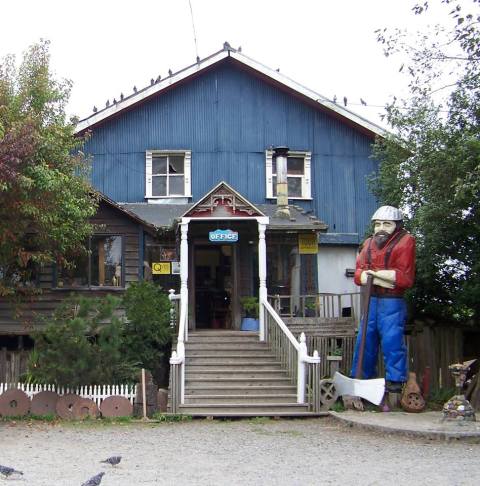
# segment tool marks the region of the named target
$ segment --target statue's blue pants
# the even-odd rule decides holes
[[[407,378],[407,351],[404,342],[404,330],[406,318],[406,305],[403,298],[393,298],[371,297],[369,311],[363,366],[363,379],[377,378],[377,364],[379,343],[381,343],[384,358],[386,374],[386,381],[405,382]],[[364,322],[362,322],[357,338],[351,373],[352,378],[356,376],[359,349]]]

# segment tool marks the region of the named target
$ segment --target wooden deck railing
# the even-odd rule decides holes
[[[312,317],[332,319],[333,318],[346,318],[350,317],[355,321],[360,314],[360,292],[352,292],[339,294],[333,293],[322,293],[306,295],[269,295],[268,299],[272,306],[281,317]]]
[[[285,368],[292,382],[297,384],[297,403],[307,404],[310,412],[320,412],[320,392],[319,388],[320,380],[320,359],[317,351],[314,351],[312,356],[308,356],[305,333],[302,333],[298,342],[296,339],[278,314],[273,308],[267,300],[262,300],[260,312],[264,312],[264,339]]]

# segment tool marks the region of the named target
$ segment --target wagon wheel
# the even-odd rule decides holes
[[[75,418],[73,412],[73,407],[75,403],[81,399],[81,397],[75,394],[67,394],[60,397],[57,402],[56,407],[56,411],[59,416],[63,419],[67,420],[71,420]]]
[[[320,404],[321,402],[320,411],[328,411],[331,407],[337,400],[338,396],[335,386],[332,379],[324,379],[319,382],[320,396]]]
[[[9,389],[0,395],[0,416],[8,417],[17,416],[23,416],[27,415],[30,409],[30,400],[27,394],[21,390],[17,389]]]
[[[58,394],[52,391],[43,391],[34,395],[32,399],[31,406],[31,414],[36,415],[42,416],[51,414],[56,415],[56,405],[59,398]]]
[[[421,412],[425,407],[425,401],[423,397],[418,393],[413,392],[406,395],[402,397],[400,404],[405,411],[414,413]]]
[[[96,404],[93,400],[85,398],[81,398],[81,399],[75,402],[72,409],[73,418],[82,420],[86,418],[97,418],[99,414],[98,408]]]
[[[103,416],[112,418],[117,417],[131,416],[133,412],[133,406],[127,398],[120,396],[111,396],[105,399],[104,399],[100,406],[100,409]]]

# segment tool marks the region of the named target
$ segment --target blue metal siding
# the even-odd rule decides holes
[[[365,179],[377,166],[369,157],[371,140],[350,127],[230,64],[220,64],[214,69],[95,128],[92,136],[85,146],[85,151],[93,155],[92,182],[97,188],[116,201],[129,202],[144,202],[145,190],[145,151],[151,149],[187,149],[192,151],[192,184],[193,202],[197,200],[223,179],[254,203],[265,203],[265,149],[277,145],[287,145],[294,150],[307,150],[312,152],[312,189],[313,201],[298,201],[302,207],[313,210],[316,215],[330,225],[330,232],[362,233],[375,207],[374,197],[368,192]]]

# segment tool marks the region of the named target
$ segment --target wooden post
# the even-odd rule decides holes
[[[145,370],[143,367],[141,373],[142,387],[142,391],[143,419],[146,420],[147,418],[147,412],[146,393],[146,385]]]
[[[188,238],[188,232],[189,218],[182,218],[181,227],[180,257],[180,272],[181,286],[180,291],[181,299],[179,303],[186,302],[188,307]],[[188,321],[185,327],[185,333],[184,340],[187,341],[188,339]]]
[[[7,382],[7,349],[6,347],[2,347],[0,351],[0,383],[3,382]]]
[[[267,300],[266,276],[267,272],[266,257],[266,247],[265,234],[267,221],[264,220],[267,218],[257,218],[258,224],[259,239],[258,244],[258,257],[259,279],[259,337],[260,341],[265,341],[265,318],[263,306],[263,301]]]
[[[105,254],[104,241],[99,239],[98,244],[98,258],[99,280],[99,285],[101,286],[105,284]]]

